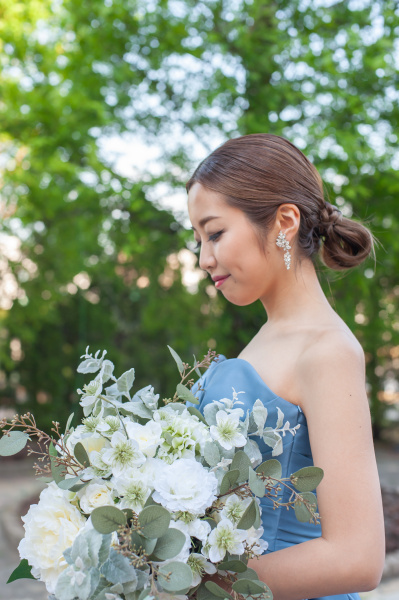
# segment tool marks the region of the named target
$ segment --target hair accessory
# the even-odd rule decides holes
[[[276,245],[279,247],[284,249],[284,260],[287,270],[289,270],[291,265],[291,255],[289,251],[291,247],[286,237],[284,232],[280,231],[276,240]]]

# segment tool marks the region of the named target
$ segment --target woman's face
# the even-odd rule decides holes
[[[193,227],[195,240],[200,244],[199,266],[209,273],[213,280],[216,288],[222,292],[228,301],[241,306],[247,305],[266,296],[277,273],[282,271],[283,255],[278,255],[270,241],[273,231],[267,238],[264,251],[253,226],[241,209],[229,206],[220,194],[195,183],[190,189],[188,196],[188,206],[189,216]]]

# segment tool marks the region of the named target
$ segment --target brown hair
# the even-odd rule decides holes
[[[360,223],[344,217],[339,209],[324,200],[323,183],[317,170],[298,148],[284,138],[270,134],[252,134],[229,140],[215,150],[198,166],[186,185],[187,193],[195,182],[224,195],[227,203],[243,211],[260,232],[264,238],[273,222],[279,205],[286,203],[294,204],[299,208],[301,217],[297,240],[302,256],[311,257],[321,249],[322,260],[329,267],[336,270],[351,268],[359,264],[369,255],[373,248],[373,237],[370,231]]]

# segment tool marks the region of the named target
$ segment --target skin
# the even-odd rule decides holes
[[[307,419],[314,464],[324,470],[324,478],[317,489],[322,528],[321,537],[249,561],[248,565],[268,584],[276,600],[298,600],[320,596],[371,590],[377,586],[381,578],[385,553],[385,540],[381,496],[372,438],[369,408],[365,385],[365,359],[360,344],[326,299],[310,259],[301,259],[295,242],[300,222],[300,212],[294,204],[283,204],[278,209],[275,220],[262,248],[253,225],[242,211],[228,205],[221,195],[195,182],[188,195],[188,209],[196,241],[201,244],[199,265],[212,276],[230,275],[218,289],[229,302],[242,306],[261,300],[267,314],[267,321],[238,356],[253,366],[270,388],[279,396],[301,407]],[[282,249],[276,246],[275,241],[280,231],[284,232],[291,246],[292,266],[288,272],[285,268]],[[207,217],[216,217],[202,224]]]

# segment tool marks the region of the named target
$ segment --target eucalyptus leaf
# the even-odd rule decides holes
[[[216,466],[220,461],[220,453],[217,444],[213,442],[206,442],[204,449],[204,457],[209,466],[212,467]]]
[[[206,421],[204,417],[200,411],[197,408],[189,406],[187,408],[190,414],[197,417],[199,420],[205,424],[206,424]]]
[[[18,566],[13,570],[6,583],[11,583],[19,579],[35,579],[31,572],[32,567],[31,566],[26,559],[22,559]]]
[[[251,468],[249,468],[249,486],[251,490],[256,496],[262,498],[265,494],[265,485],[263,481],[258,477],[255,471]]]
[[[176,392],[178,396],[181,400],[187,401],[194,404],[199,404],[199,401],[188,388],[184,385],[180,383],[178,383],[176,388]]]
[[[91,520],[94,528],[100,533],[107,534],[111,533],[126,524],[126,514],[115,506],[102,506],[94,509],[91,514]]]
[[[187,564],[177,561],[173,562],[169,562],[160,566],[159,569],[158,582],[166,592],[177,592],[192,585],[192,572],[190,568]]]
[[[88,454],[85,448],[81,442],[77,442],[74,448],[74,453],[75,457],[81,465],[85,467],[85,468],[90,466],[90,462]]]
[[[227,598],[232,600],[232,596],[225,590],[214,582],[212,581],[206,581],[205,586],[215,597],[224,599]]]
[[[12,431],[4,433],[0,440],[0,456],[11,456],[16,454],[22,450],[26,445],[30,437],[25,433],[21,431]]]
[[[231,571],[238,573],[242,573],[247,571],[247,567],[245,563],[240,560],[227,560],[229,561],[224,561],[218,564],[218,570],[222,570]]]
[[[310,467],[305,467],[297,471],[290,476],[290,481],[298,491],[303,492],[309,492],[315,489],[323,479],[324,473],[322,469],[318,467],[312,466],[308,466]]]
[[[136,531],[133,530],[131,534],[131,543],[137,550],[141,555],[143,551],[148,555],[152,554],[155,548],[157,542],[157,538],[147,538],[141,535]]]
[[[255,469],[257,473],[259,473],[266,477],[271,477],[275,479],[281,479],[282,475],[282,470],[281,463],[276,459],[271,459],[262,463]]]
[[[63,479],[57,483],[58,487],[59,487],[64,490],[70,490],[75,486],[80,483],[81,483],[81,481],[80,477],[76,476],[76,477],[67,478]]]
[[[166,533],[156,541],[156,545],[153,551],[153,553],[158,560],[165,560],[173,558],[179,554],[185,544],[186,538],[185,534],[175,528],[171,528],[166,531]]]
[[[257,594],[264,594],[263,598],[272,598],[272,594],[270,590],[266,584],[260,581],[255,581],[251,579],[243,579],[238,580],[232,584],[232,589],[236,592],[242,594],[254,595]]]
[[[141,531],[146,537],[153,538],[157,538],[161,537],[165,534],[169,527],[171,516],[168,510],[161,506],[157,505],[150,505],[143,509],[139,514],[138,521]]]
[[[307,507],[301,499],[301,498],[306,501],[316,510],[317,508],[317,500],[315,495],[311,492],[302,492],[300,498],[298,498],[294,505],[295,515],[298,521],[303,522],[309,522],[313,518],[313,514]]]
[[[237,574],[237,578],[240,579],[250,579],[258,582],[259,578],[257,574],[256,571],[248,567],[247,567],[246,571],[242,573],[238,572]]]
[[[246,530],[251,528],[254,525],[256,518],[255,500],[253,498],[251,502],[247,507],[240,520],[237,525],[237,529],[242,529]]]
[[[184,370],[183,362],[177,353],[168,345],[169,346],[167,346],[169,350],[177,365],[179,372],[182,374]]]
[[[51,457],[50,461],[51,467],[51,472],[54,480],[57,485],[59,485],[59,483],[65,479],[65,475],[66,473],[65,469],[65,465],[58,463],[58,461],[56,457]]]
[[[257,529],[261,526],[261,517],[258,503],[256,501],[255,503],[256,517],[253,526],[256,530]]]
[[[236,483],[240,473],[238,469],[234,469],[226,472],[222,480],[220,487],[220,494],[225,494],[232,488],[233,488]]]
[[[71,413],[68,418],[65,428],[65,432],[68,432],[70,428],[74,415],[74,413]]]
[[[240,450],[235,453],[231,465],[231,470],[238,469],[239,473],[238,482],[248,481],[249,468],[251,467],[251,463],[249,458],[247,454],[242,450]]]

